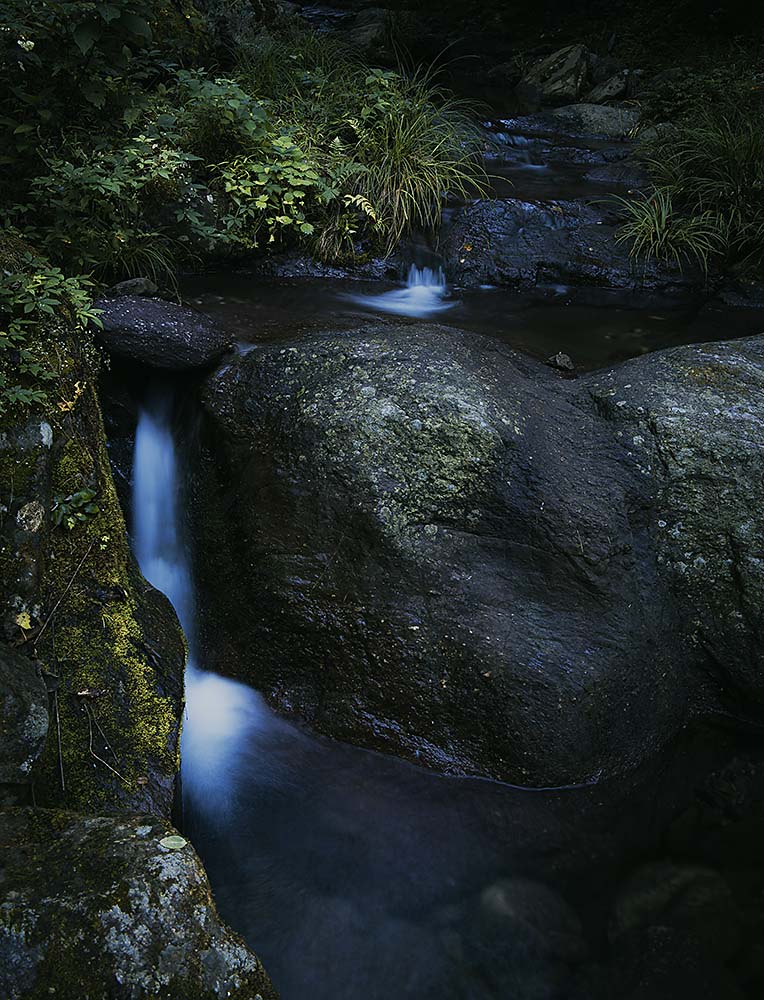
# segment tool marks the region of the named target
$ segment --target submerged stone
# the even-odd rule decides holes
[[[101,312],[102,329],[98,334],[107,349],[123,357],[160,369],[182,370],[207,366],[220,357],[230,346],[230,337],[206,316],[190,308],[162,300],[131,294],[98,301],[97,307]]]

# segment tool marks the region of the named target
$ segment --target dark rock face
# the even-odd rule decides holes
[[[375,325],[351,337],[329,336],[254,351],[213,375],[205,393],[215,457],[203,462],[200,513],[206,644],[211,669],[240,670],[276,704],[331,734],[452,769],[536,784],[569,784],[632,766],[670,739],[692,714],[716,710],[722,698],[710,676],[717,665],[759,699],[756,630],[761,622],[755,518],[763,477],[751,475],[752,439],[763,396],[757,387],[725,422],[713,412],[721,398],[702,394],[685,418],[696,370],[714,372],[718,350],[752,379],[762,377],[758,341],[668,352],[574,382],[482,338],[443,328]],[[737,483],[738,493],[714,539],[711,526],[720,490]],[[723,551],[731,535],[735,561]],[[720,425],[709,441],[702,431]]]
[[[192,309],[159,299],[146,298],[138,295],[121,295],[115,298],[98,300],[97,308],[101,310],[103,328],[98,334],[107,349],[121,356],[156,368],[178,370],[206,367],[220,357],[230,347],[230,338],[207,317]]]
[[[218,917],[203,867],[189,843],[177,851],[161,845],[161,839],[174,833],[168,823],[155,817],[120,819],[88,817],[42,810],[12,809],[0,812],[0,851],[4,860],[0,876],[0,895],[5,901],[0,914],[0,995],[9,1000],[24,1000],[49,995],[105,1000],[133,1000],[137,997],[162,997],[171,1000],[216,1000],[221,997],[272,1000],[278,997],[259,961]]]
[[[13,808],[0,811],[0,996],[9,1000],[36,1000],[43,996],[113,1000],[158,996],[171,1000],[276,997],[258,961],[217,918],[202,867],[190,848],[170,852],[157,843],[172,828],[161,818],[170,815],[178,766],[185,646],[177,618],[167,599],[144,581],[132,556],[109,464],[99,404],[69,330],[60,327],[60,357],[79,387],[64,413],[15,421],[6,414],[0,424],[0,480],[5,486],[0,524],[0,805],[62,806],[82,814]],[[57,524],[53,511],[64,509],[84,487],[95,502],[86,519]],[[149,812],[148,820],[103,818]]]
[[[0,644],[0,800],[12,802],[23,797],[30,782],[32,766],[42,751],[48,729],[48,693],[39,667],[12,648]]]
[[[677,271],[659,268],[652,264],[635,264],[626,246],[614,242],[619,220],[607,208],[574,201],[530,202],[507,199],[472,203],[459,211],[445,230],[441,247],[450,279],[458,286],[467,287],[491,284],[520,288],[552,284],[588,285],[619,288],[649,287],[669,290],[687,286],[692,280]]]
[[[627,445],[630,455],[657,485],[656,557],[681,607],[692,645],[704,654],[710,667],[751,704],[759,704],[764,696],[764,523],[760,514],[764,507],[764,337],[664,351],[626,364],[621,369],[589,377],[589,390],[597,405]]]

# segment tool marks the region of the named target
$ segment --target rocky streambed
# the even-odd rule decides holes
[[[95,387],[87,387],[62,425],[33,422],[0,438],[4,473],[3,676],[0,993],[13,997],[275,997],[257,951],[286,1000],[310,997],[600,998],[757,997],[764,981],[761,946],[762,723],[764,337],[754,299],[732,310],[730,294],[666,270],[639,272],[613,242],[614,220],[598,199],[636,180],[624,115],[587,107],[491,123],[498,199],[451,208],[438,251],[450,282],[431,318],[384,315],[391,265],[371,264],[364,274],[328,273],[295,257],[192,283],[198,312],[124,289],[104,306],[113,370],[103,384],[109,452]],[[195,579],[194,645],[203,678],[189,675],[185,796],[176,786],[182,709],[183,636],[168,601],[143,579],[128,548],[123,509],[132,523],[133,435],[149,379],[177,401],[165,411],[166,442],[180,469],[177,488],[157,510],[171,518]],[[56,527],[54,511],[83,474],[96,478],[99,514],[69,534]]]

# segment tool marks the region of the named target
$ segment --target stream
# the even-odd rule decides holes
[[[396,996],[416,1000],[545,1000],[617,996],[620,970],[607,967],[607,916],[621,871],[656,849],[670,817],[686,802],[715,755],[687,740],[663,761],[617,783],[532,791],[481,779],[444,777],[395,759],[316,736],[276,716],[253,688],[204,670],[204,651],[197,648],[194,591],[183,525],[183,423],[170,382],[150,386],[144,397],[135,437],[133,480],[133,543],[142,571],[174,604],[189,642],[182,752],[182,828],[203,858],[222,915],[260,955],[285,1000],[381,1000],[390,996],[390,975],[394,969]]]
[[[189,643],[182,753],[181,826],[204,860],[221,914],[260,956],[284,1000],[607,1000],[628,995],[653,1000],[653,993],[633,993],[640,959],[619,950],[610,933],[612,909],[625,875],[643,860],[660,856],[669,822],[690,803],[700,779],[730,756],[724,738],[688,733],[663,759],[622,780],[572,788],[529,790],[481,779],[444,777],[395,759],[322,738],[273,714],[257,690],[204,670],[205,654],[197,639],[189,541],[185,536],[187,412],[168,379],[143,391],[135,440],[132,484],[133,544],[143,573],[174,604]],[[662,347],[759,332],[760,314],[741,311],[724,317],[696,302],[625,299],[623,293],[551,287],[523,293],[493,288],[466,291],[450,288],[441,268],[411,268],[402,282],[314,278],[256,279],[248,270],[195,278],[187,298],[229,329],[241,349],[326,328],[351,332],[362,317],[424,318],[487,334],[542,359],[563,350],[582,368],[595,368]],[[519,141],[502,174],[536,193],[560,177]],[[581,185],[581,170],[567,168],[565,185]]]

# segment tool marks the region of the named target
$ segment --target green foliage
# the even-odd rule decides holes
[[[51,363],[50,346],[41,335],[41,330],[49,328],[59,319],[83,330],[90,322],[99,323],[97,313],[93,310],[90,294],[91,282],[84,278],[66,277],[59,268],[49,266],[45,261],[27,252],[22,254],[21,265],[0,271],[0,414],[12,407],[25,408],[46,403],[48,399],[48,387],[58,378],[59,372]]]
[[[364,79],[364,101],[357,118],[348,118],[343,122],[348,136],[345,145],[360,168],[350,179],[351,193],[363,196],[374,209],[378,231],[384,234],[386,251],[391,251],[403,235],[414,226],[434,230],[439,222],[443,199],[446,194],[465,199],[482,191],[482,143],[480,134],[468,115],[469,106],[443,93],[427,73],[408,77],[391,71],[373,70]]]
[[[194,20],[183,16],[173,4],[147,0],[4,0],[0,47],[0,137],[2,144],[2,163],[17,165],[34,157],[40,145],[54,144],[69,127],[84,131],[99,122],[119,120],[141,98],[142,92],[162,75],[173,60],[181,59],[192,43]]]
[[[674,192],[685,213],[702,214],[713,218],[721,247],[728,260],[761,264],[764,257],[764,120],[732,111],[702,114],[696,120],[681,123],[668,129],[649,151],[648,165],[657,183]]]
[[[722,242],[716,217],[708,211],[700,215],[687,217],[676,211],[671,190],[666,188],[657,188],[634,199],[617,197],[613,199],[621,208],[625,220],[616,237],[617,241],[631,243],[631,254],[639,259],[652,259],[679,266],[688,261],[694,262],[707,271],[710,259],[722,249]]]
[[[54,525],[63,526],[70,530],[74,529],[77,525],[92,519],[100,513],[100,508],[94,501],[96,495],[95,491],[89,488],[84,488],[65,496],[55,496],[53,507]]]
[[[247,13],[247,3],[206,3],[182,16],[179,4],[141,0],[5,1],[9,13],[0,35],[0,130],[5,142],[0,168],[6,172],[0,195],[0,223],[24,233],[63,273],[88,274],[103,282],[143,275],[174,291],[177,271],[206,257],[302,243],[324,259],[352,259],[358,251],[389,252],[409,228],[436,228],[445,196],[465,197],[481,188],[480,136],[471,122],[471,109],[445,94],[430,76],[369,69],[325,36],[296,27],[297,21],[274,15],[278,34],[258,30],[269,4]],[[228,63],[228,76],[209,71],[198,64],[201,51],[214,64]],[[241,21],[247,28],[231,38],[226,26]]]
[[[674,67],[659,74],[648,85],[640,98],[643,123],[654,124],[669,122],[690,122],[704,115],[709,108],[721,109],[722,113],[737,112],[753,118],[764,110],[764,79],[747,57],[727,55],[726,59],[716,58],[703,68]]]
[[[655,183],[653,190],[633,201],[618,199],[627,220],[618,237],[630,241],[635,255],[679,262],[693,259],[706,270],[712,261],[740,267],[760,267],[764,262],[764,121],[727,106],[660,128],[655,138],[643,145],[643,154]]]

